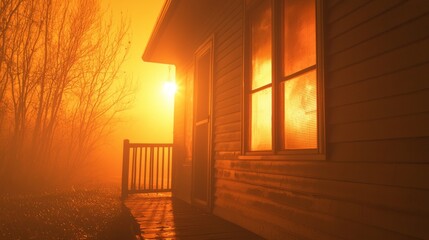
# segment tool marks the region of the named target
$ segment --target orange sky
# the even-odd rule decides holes
[[[173,105],[172,99],[165,95],[162,90],[163,83],[171,78],[175,78],[173,72],[169,75],[168,65],[143,62],[141,57],[165,0],[104,0],[103,2],[109,4],[115,16],[119,16],[121,13],[130,20],[131,47],[128,60],[124,69],[139,85],[135,103],[132,109],[124,113],[122,117],[123,123],[117,135],[120,139],[128,138],[132,142],[172,142],[172,127]]]
[[[144,50],[165,0],[100,0],[105,6],[109,5],[115,17],[119,17],[121,13],[130,20],[131,48],[124,69],[134,80],[138,82],[138,88],[135,102],[131,109],[120,115],[121,121],[116,130],[107,141],[107,145],[102,147],[101,151],[105,152],[103,161],[111,162],[115,165],[121,163],[123,139],[128,139],[132,142],[153,143],[171,143],[173,131],[173,108],[174,102],[172,97],[168,97],[163,90],[163,84],[169,80],[174,79],[174,66],[170,75],[168,65],[144,62],[142,58]],[[117,168],[114,173],[120,173]]]

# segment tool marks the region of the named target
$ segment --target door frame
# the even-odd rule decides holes
[[[195,153],[196,129],[196,125],[197,121],[195,116],[197,104],[196,94],[197,90],[196,84],[198,84],[198,59],[203,56],[209,51],[210,66],[209,64],[209,75],[208,92],[209,96],[208,103],[208,123],[207,156],[207,192],[206,194],[207,202],[200,201],[199,199],[194,198],[195,176],[194,172],[196,168],[194,162],[192,165],[191,198],[191,203],[196,206],[208,212],[212,212],[212,207],[213,201],[212,197],[213,187],[213,161],[212,142],[213,114],[213,79],[214,57],[214,36],[212,35],[205,41],[201,44],[199,48],[195,51],[194,56],[194,75],[193,110],[193,130],[192,153],[194,159]]]

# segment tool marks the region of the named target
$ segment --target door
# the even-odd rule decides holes
[[[193,146],[192,191],[192,203],[197,206],[210,212],[211,204],[211,176],[212,172],[211,159],[211,104],[212,74],[213,42],[210,38],[196,53],[195,58],[194,103],[194,131]]]

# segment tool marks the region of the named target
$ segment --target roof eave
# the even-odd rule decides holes
[[[166,0],[161,11],[160,15],[159,15],[155,26],[152,32],[144,52],[142,56],[142,60],[147,62],[151,62],[168,63],[163,58],[157,57],[156,50],[158,44],[160,40],[162,33],[165,29],[171,14],[175,1],[177,4],[177,0],[176,1],[170,0]]]

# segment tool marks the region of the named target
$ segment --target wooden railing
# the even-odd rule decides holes
[[[171,191],[172,171],[172,144],[156,144],[134,143],[130,143],[129,140],[124,140],[123,147],[123,158],[122,181],[122,198],[125,199],[129,193],[167,192]]]

